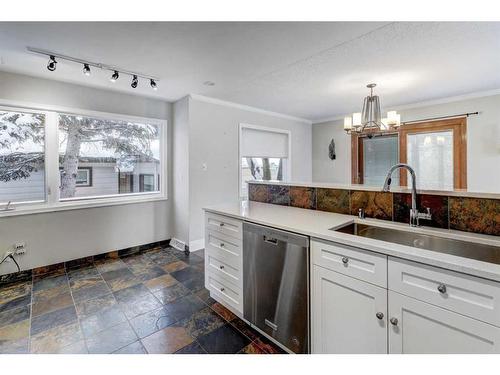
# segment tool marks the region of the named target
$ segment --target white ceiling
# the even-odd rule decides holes
[[[15,72],[160,98],[172,102],[188,94],[198,94],[313,120],[340,116],[360,109],[362,98],[367,94],[366,83],[377,82],[383,108],[500,88],[500,23],[416,23],[350,22],[222,23],[212,22],[106,23],[0,23],[0,70]],[[47,71],[46,58],[26,52],[27,45],[160,77],[159,90],[155,92],[142,80],[137,90],[130,89],[130,78],[122,77],[115,85],[109,81],[109,73],[93,71],[92,77],[83,76],[80,65],[60,62],[55,72]],[[212,81],[217,84],[212,87],[204,86],[203,81]]]

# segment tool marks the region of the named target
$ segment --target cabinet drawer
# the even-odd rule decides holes
[[[218,259],[236,268],[241,269],[242,259],[242,241],[233,237],[209,230],[205,234],[205,250],[207,254],[212,254]]]
[[[205,229],[210,230],[224,234],[242,240],[242,221],[224,216],[210,213],[205,213]]]
[[[500,285],[492,281],[471,276],[406,260],[389,257],[389,289],[431,304],[495,325],[500,327]]]
[[[326,268],[385,288],[387,285],[387,256],[337,243],[314,240],[311,243],[313,263]]]
[[[219,276],[215,274],[210,272],[206,272],[206,287],[214,297],[227,307],[231,308],[243,314],[242,297],[242,292],[241,288],[236,287]]]
[[[242,272],[241,268],[235,267],[221,260],[217,259],[217,257],[210,253],[207,253],[206,260],[206,271],[215,274],[231,283],[240,288],[242,288]]]

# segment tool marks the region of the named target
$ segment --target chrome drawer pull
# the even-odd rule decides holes
[[[381,312],[377,312],[376,315],[377,319],[382,320],[384,318],[384,314]]]
[[[447,291],[446,285],[442,284],[441,284],[437,287],[438,291],[442,294],[445,294]]]
[[[220,288],[220,291],[223,292],[225,291],[225,288]]]
[[[225,225],[222,221],[219,225],[221,227],[223,227]]]
[[[220,267],[219,267],[221,270],[224,269],[224,265],[220,265]]]
[[[343,264],[347,265],[349,260],[347,257],[342,257],[342,260]]]
[[[220,246],[222,248],[225,246],[224,243],[220,243],[219,247]]]
[[[390,323],[395,326],[399,325],[398,324],[398,319],[394,317],[390,319]]]

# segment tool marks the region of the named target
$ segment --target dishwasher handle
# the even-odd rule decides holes
[[[263,237],[264,242],[274,245],[278,245],[278,240],[277,238],[269,237],[265,235]]]

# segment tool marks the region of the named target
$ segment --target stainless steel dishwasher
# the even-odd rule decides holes
[[[307,237],[271,228],[243,222],[243,294],[244,318],[256,327],[280,343],[294,353],[308,353],[310,345],[309,308],[309,241]]]

